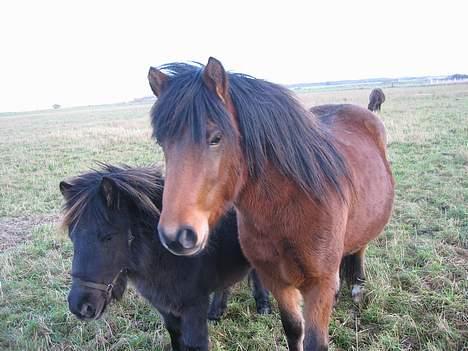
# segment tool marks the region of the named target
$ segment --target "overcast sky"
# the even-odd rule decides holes
[[[468,73],[468,0],[420,1],[414,0],[394,1],[292,1],[175,1],[171,0],[157,1],[39,1],[5,0],[0,2],[0,112],[44,108],[48,108],[55,103],[67,106],[125,101],[151,94],[146,78],[149,66],[175,61],[193,60],[205,63],[210,55],[220,59],[227,69],[245,73],[280,83],[316,82],[328,80]]]

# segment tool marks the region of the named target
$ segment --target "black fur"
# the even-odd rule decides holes
[[[104,164],[101,170],[88,172],[61,184],[61,189],[65,196],[64,219],[74,246],[72,275],[83,280],[108,284],[121,268],[127,268],[127,273],[118,280],[113,292],[114,298],[120,298],[124,291],[127,277],[137,289],[162,315],[174,350],[208,350],[207,318],[210,293],[216,292],[210,311],[213,318],[218,319],[224,311],[229,287],[242,279],[251,269],[242,253],[238,240],[236,215],[234,211],[227,213],[213,231],[207,248],[201,254],[191,257],[175,256],[165,249],[154,234],[159,216],[154,212],[161,208],[161,200],[163,188],[163,179],[159,170],[153,167],[143,168],[118,167]],[[85,303],[97,305],[102,302],[100,292],[92,291],[80,285],[74,278],[69,297],[70,309],[80,317]],[[261,306],[268,302],[268,294],[255,276],[255,297]],[[101,313],[96,306],[92,306],[98,313],[93,318],[99,318]]]

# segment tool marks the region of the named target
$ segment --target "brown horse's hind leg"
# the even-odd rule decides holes
[[[319,279],[315,279],[309,284],[307,288],[301,289],[304,299],[305,338],[304,341],[304,351],[323,351],[328,350],[328,327],[336,292],[339,286],[339,282],[338,271],[336,274]]]
[[[360,303],[364,295],[365,272],[364,271],[365,256],[366,246],[355,253],[347,256],[343,258],[341,269],[341,272],[348,285],[351,290],[352,299],[356,303]]]

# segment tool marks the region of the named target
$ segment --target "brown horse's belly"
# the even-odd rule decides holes
[[[389,220],[392,210],[394,195],[394,182],[386,156],[385,133],[381,121],[374,115],[365,110],[360,112],[358,116],[352,114],[356,111],[351,110],[349,115],[341,115],[333,132],[341,142],[338,146],[346,157],[347,161],[353,170],[353,178],[355,190],[355,199],[351,204],[347,222],[344,245],[344,254],[352,253],[366,246],[368,242],[379,235]]]

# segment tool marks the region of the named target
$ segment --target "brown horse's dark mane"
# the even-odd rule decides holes
[[[281,174],[295,182],[302,190],[319,202],[326,200],[328,192],[331,188],[346,201],[344,183],[352,185],[350,172],[343,157],[334,145],[333,137],[327,128],[294,98],[289,90],[279,85],[238,73],[228,73],[229,95],[236,110],[240,135],[240,143],[250,176],[255,179],[264,180],[262,176],[268,164],[273,165]],[[187,133],[194,143],[200,147],[206,147],[207,124],[211,123],[219,128],[229,146],[236,147],[239,142],[229,113],[219,98],[203,83],[202,74],[204,65],[198,64],[173,63],[159,67],[169,78],[165,88],[152,109],[153,136],[162,144],[167,140],[177,140]]]
[[[160,214],[162,194],[163,190],[163,179],[161,171],[159,167],[138,167],[132,168],[125,165],[114,165],[102,163],[98,163],[100,169],[94,170],[94,169],[66,181],[72,186],[66,191],[65,200],[62,210],[63,213],[61,226],[65,228],[80,218],[80,217],[86,210],[90,210],[95,215],[107,220],[107,209],[100,191],[100,186],[103,178],[107,178],[111,179],[117,188],[121,196],[125,196],[129,200],[142,211],[152,215],[151,218],[158,218]]]

